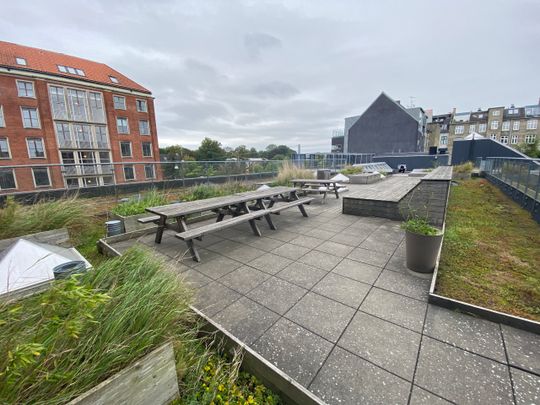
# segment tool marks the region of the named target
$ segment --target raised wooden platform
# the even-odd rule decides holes
[[[410,191],[420,183],[421,179],[402,175],[395,175],[376,183],[363,185],[356,186],[358,185],[351,186],[351,192],[344,198],[368,200],[378,201],[399,202]]]

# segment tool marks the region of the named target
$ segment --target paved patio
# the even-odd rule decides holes
[[[324,205],[319,199],[307,207],[310,218],[303,218],[295,208],[275,217],[276,231],[271,231],[261,222],[262,238],[255,237],[247,224],[205,238],[199,243],[202,262],[196,263],[185,255],[185,244],[174,237],[174,232],[166,232],[161,245],[154,245],[152,234],[138,240],[164,255],[197,291],[196,307],[326,402],[332,404],[378,403],[390,404],[445,404],[453,402],[467,404],[531,404],[540,402],[540,336],[427,304],[430,280],[408,274],[404,264],[404,234],[397,222],[379,218],[341,215],[341,201],[329,197]],[[113,245],[120,250],[130,247],[133,241]]]

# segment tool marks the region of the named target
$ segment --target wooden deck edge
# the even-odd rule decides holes
[[[203,322],[202,332],[206,334],[214,334],[217,338],[216,346],[220,344],[228,351],[240,351],[243,355],[241,367],[244,370],[255,376],[266,386],[279,395],[281,399],[285,404],[311,405],[324,405],[325,403],[318,397],[271,363],[259,354],[228,332],[220,325],[209,318],[197,309],[191,306],[191,308]]]

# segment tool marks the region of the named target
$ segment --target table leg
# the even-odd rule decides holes
[[[193,241],[194,240],[186,240],[186,242],[193,260],[197,262],[199,262],[201,261],[200,256],[197,250]]]
[[[158,227],[155,238],[155,243],[160,244],[161,242],[163,233],[166,226],[166,222],[167,218],[165,216],[161,216],[158,223]]]
[[[336,183],[332,183],[334,184],[334,191],[337,199],[339,199],[339,195],[338,190]]]

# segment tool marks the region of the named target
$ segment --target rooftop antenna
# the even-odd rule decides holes
[[[409,108],[414,108],[415,106],[414,101],[416,97],[414,96],[409,96],[410,101],[408,109]]]

